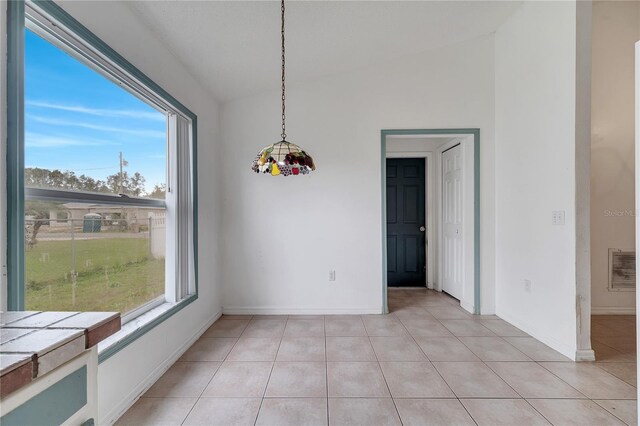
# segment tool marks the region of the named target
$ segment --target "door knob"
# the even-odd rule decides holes
[[[426,231],[426,227],[424,226],[420,226],[419,230],[422,232]]]

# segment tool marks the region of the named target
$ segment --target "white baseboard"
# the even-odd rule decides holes
[[[199,329],[183,344],[175,350],[172,354],[153,370],[153,372],[136,386],[131,392],[124,397],[122,401],[111,410],[104,418],[100,420],[97,424],[102,425],[112,425],[155,383],[200,337],[217,319],[221,317],[222,312],[217,312],[205,322],[205,324]]]
[[[636,307],[591,307],[591,314],[594,315],[636,315]]]
[[[496,314],[498,317],[508,322],[514,326],[529,334],[531,336],[567,357],[575,361],[576,353],[576,346],[567,345],[565,341],[564,343],[553,338],[548,337],[546,332],[528,324],[527,322],[516,318],[504,312],[497,309]]]
[[[474,305],[471,303],[465,303],[467,302],[463,300],[461,301],[460,302],[460,307],[461,307],[466,311],[472,314],[474,314]]]
[[[334,315],[365,314],[382,314],[382,308],[302,308],[280,307],[232,307],[223,307],[222,312],[227,315]]]
[[[424,291],[425,288],[430,288],[429,286],[430,284],[426,286],[419,286],[397,287],[399,286],[388,287],[386,288],[390,291],[405,290],[409,290]]]
[[[578,361],[595,361],[595,354],[594,350],[578,350],[576,351],[575,360]]]

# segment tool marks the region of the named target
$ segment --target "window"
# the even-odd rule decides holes
[[[16,91],[21,99],[7,106],[20,118],[9,131],[8,162],[8,181],[15,194],[8,193],[9,212],[8,299],[10,309],[86,311],[120,311],[125,322],[158,306],[192,300],[196,293],[194,176],[195,116],[52,2],[27,3],[9,8],[24,8],[24,26],[15,30],[22,43],[11,43],[11,47],[23,46],[24,67],[7,68],[25,89]]]
[[[25,306],[26,310],[115,311],[127,313],[147,303],[162,299],[165,291],[165,201],[143,206],[135,203],[137,197],[165,200],[167,135],[167,114],[152,107],[122,87],[72,56],[37,33],[46,34],[31,21],[25,31],[25,159],[24,178],[26,194],[25,209]],[[127,196],[126,203],[104,203],[93,198],[93,193]],[[67,201],[65,197],[78,199]]]

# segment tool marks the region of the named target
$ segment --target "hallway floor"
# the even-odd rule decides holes
[[[434,291],[418,289],[390,289],[389,294],[390,315],[307,316],[223,316],[164,374],[117,423],[123,425],[328,425],[549,425],[607,425],[636,424],[636,391],[635,354],[628,334],[616,335],[621,318],[594,318],[594,346],[599,357],[597,363],[575,363],[495,316],[473,316],[462,310],[454,299]]]

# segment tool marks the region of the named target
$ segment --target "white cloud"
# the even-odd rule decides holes
[[[109,109],[93,108],[77,105],[70,105],[41,101],[27,100],[25,105],[40,108],[52,109],[105,117],[124,117],[153,120],[158,121],[164,121],[165,117],[162,113],[136,110]]]
[[[165,133],[166,132],[150,130],[139,130],[106,126],[76,121],[70,121],[61,119],[45,117],[33,115],[28,115],[28,119],[36,121],[40,123],[62,126],[70,126],[84,128],[94,130],[127,134],[140,137],[161,138],[167,137]]]
[[[91,146],[101,146],[116,145],[110,142],[73,137],[57,136],[46,135],[28,132],[25,135],[25,144],[27,148],[60,148],[74,146],[80,146],[84,147]]]

